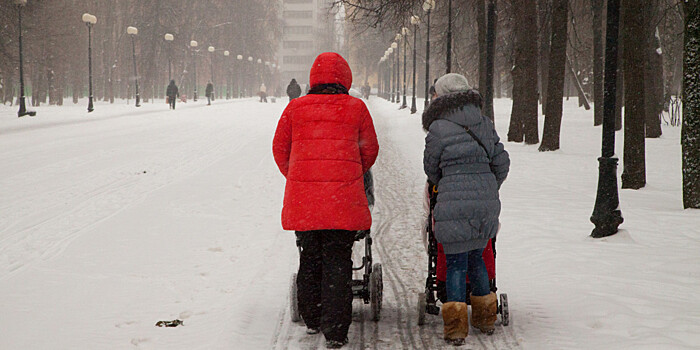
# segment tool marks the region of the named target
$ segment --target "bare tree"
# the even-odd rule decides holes
[[[513,5],[519,10],[515,12],[514,25],[515,38],[514,51],[515,63],[512,70],[513,84],[513,99],[512,110],[508,134],[508,141],[517,142],[524,141],[528,144],[535,144],[539,142],[538,127],[538,96],[536,87],[537,79],[537,60],[538,54],[537,41],[532,40],[532,33],[537,33],[537,11],[536,4],[528,0],[514,0]]]
[[[622,183],[622,188],[638,189],[644,187],[646,183],[645,164],[645,109],[644,84],[644,66],[646,51],[630,49],[639,43],[645,43],[644,31],[645,27],[643,6],[639,6],[640,0],[622,0],[623,15],[622,26],[623,40],[625,48],[624,53],[624,98],[625,102],[624,119],[624,145]]]
[[[683,202],[684,208],[691,208],[700,209],[700,0],[686,0],[684,4],[685,17],[684,64],[683,95],[683,121],[681,141],[682,145],[683,171]]]
[[[549,63],[548,82],[546,104],[546,114],[542,140],[538,151],[552,151],[560,149],[560,133],[562,117],[563,97],[564,81],[566,65],[567,36],[569,0],[554,0],[552,4],[552,25],[551,46],[549,58]]]

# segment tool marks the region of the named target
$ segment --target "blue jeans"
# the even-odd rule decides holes
[[[466,302],[466,277],[469,276],[471,293],[476,296],[483,296],[490,293],[490,288],[487,270],[482,257],[483,249],[476,249],[468,252],[457,254],[446,254],[446,280],[447,302]]]

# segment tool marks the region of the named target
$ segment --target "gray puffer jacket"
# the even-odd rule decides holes
[[[485,247],[489,239],[494,238],[498,230],[501,206],[498,190],[508,174],[510,163],[509,156],[499,138],[492,122],[481,114],[482,98],[476,90],[441,96],[433,101],[423,115],[423,127],[428,130],[424,155],[424,170],[431,182],[438,185],[438,194],[434,214],[436,239],[442,244],[446,254],[457,254]],[[486,151],[464,128],[469,128],[485,146]]]

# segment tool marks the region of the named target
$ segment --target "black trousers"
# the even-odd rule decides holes
[[[301,249],[299,271],[297,276],[298,298],[299,311],[308,328],[320,328],[327,340],[344,340],[347,336],[352,317],[352,248],[354,241],[355,232],[342,230],[319,230],[317,231],[296,231],[297,240]]]
[[[176,97],[172,96],[174,97],[169,97],[168,99],[170,104],[170,108],[173,109],[175,109],[176,99]]]

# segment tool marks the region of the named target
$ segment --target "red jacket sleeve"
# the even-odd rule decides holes
[[[363,170],[363,173],[368,171],[375,161],[378,154],[379,147],[376,134],[371,116],[363,102],[362,105],[363,114],[359,137],[359,146]]]
[[[289,169],[289,161],[291,149],[291,141],[292,143],[291,135],[290,106],[287,106],[278,123],[273,142],[273,156],[278,167],[282,174],[286,177]]]

